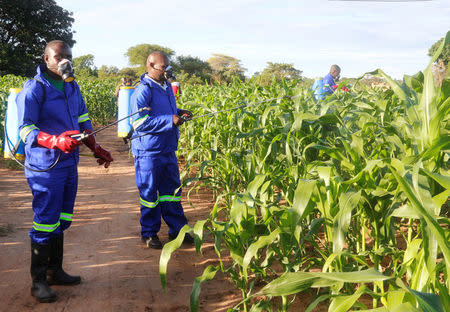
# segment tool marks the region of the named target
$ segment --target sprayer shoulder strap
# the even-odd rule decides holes
[[[45,87],[43,82],[38,79],[34,78],[31,78],[36,81],[41,85],[43,94],[41,104],[41,108],[44,103],[46,99],[46,92]]]
[[[131,139],[131,138],[134,132],[134,128],[132,126],[131,128],[127,135],[124,139],[125,143],[127,143],[126,139],[127,140]],[[151,90],[151,88],[149,84],[143,83],[144,84],[148,86],[150,90],[150,95],[152,95]],[[150,107],[151,97],[150,98],[148,104],[149,108]],[[134,84],[136,85],[141,83],[140,81],[136,83]]]
[[[151,103],[152,97],[152,89],[150,85],[151,84],[143,83],[144,84],[148,87],[150,92],[150,96],[148,100],[148,106],[149,108]]]

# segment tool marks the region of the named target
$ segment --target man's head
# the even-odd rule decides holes
[[[150,54],[147,59],[147,64],[146,62],[148,72],[148,76],[155,80],[159,82],[162,82],[166,80],[165,75],[165,71],[166,69],[170,64],[169,58],[162,52],[157,51]]]
[[[339,66],[337,65],[332,65],[330,69],[330,73],[333,78],[334,79],[338,80],[339,79],[341,70]]]
[[[70,46],[66,43],[60,40],[51,41],[46,45],[44,53],[44,60],[47,66],[48,74],[53,78],[61,80],[62,79],[62,73],[58,69],[58,64],[65,60],[72,61],[72,52]]]

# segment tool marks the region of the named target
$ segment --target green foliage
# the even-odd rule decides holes
[[[118,83],[118,79],[92,80],[77,80],[83,97],[85,101],[91,120],[94,125],[104,125],[110,122],[112,122],[116,115],[117,111],[117,99],[114,94],[115,88]]]
[[[211,78],[211,69],[209,63],[203,61],[196,57],[188,56],[178,56],[172,64],[175,71],[183,76],[183,82],[191,84],[196,84],[204,82],[209,82]]]
[[[129,77],[133,79],[134,80],[136,79],[145,72],[146,72],[146,70],[142,71],[139,71],[139,68],[132,68],[126,67],[128,68],[122,68],[119,72],[119,76],[124,77]]]
[[[71,27],[74,20],[71,13],[58,6],[54,0],[18,0],[14,1],[1,1],[0,10],[0,23],[1,27],[0,40],[0,75],[12,74],[31,76],[35,71],[36,66],[40,63],[46,43],[57,38],[66,42],[71,46],[75,43],[73,36]]]
[[[115,66],[109,66],[103,65],[98,69],[97,74],[99,79],[111,78],[115,77],[119,77],[119,68]]]
[[[287,311],[296,293],[313,287],[321,289],[310,304],[309,312],[320,302],[327,301],[331,311],[343,311],[369,308],[358,300],[363,296],[372,296],[372,311],[443,311],[448,306],[450,221],[446,209],[450,192],[450,134],[449,129],[450,83],[445,79],[440,87],[434,85],[430,64],[424,71],[414,76],[406,76],[400,84],[379,69],[369,74],[383,78],[390,88],[386,90],[375,90],[359,85],[348,93],[339,89],[318,104],[308,87],[286,80],[263,86],[253,79],[246,83],[234,80],[228,86],[216,85],[185,86],[180,98],[180,106],[201,115],[248,103],[246,107],[187,122],[180,129],[181,151],[187,162],[182,186],[189,188],[188,193],[202,186],[210,188],[217,198],[208,218],[195,225],[195,235],[198,250],[204,237],[212,237],[219,266],[207,268],[194,283],[191,310],[197,310],[201,284],[214,277],[217,270],[226,275],[241,292],[243,301],[229,311],[272,311]],[[161,271],[166,271],[170,254],[177,249],[172,243],[160,263]],[[281,296],[281,306],[274,307],[272,296]],[[445,40],[450,40],[450,32]]]
[[[441,60],[446,66],[449,64],[450,58],[450,43],[447,43],[444,47],[441,53],[438,55],[437,60]],[[430,56],[433,56],[436,52],[444,40],[444,38],[441,38],[431,46],[428,52],[429,57]]]
[[[74,58],[73,59],[73,64],[75,72],[75,74],[79,77],[85,78],[92,77],[97,77],[98,75],[96,66],[94,64],[94,55],[90,54],[86,54],[88,55],[84,55]]]
[[[294,68],[293,64],[281,63],[277,63],[267,62],[267,66],[260,75],[257,76],[261,84],[265,85],[269,85],[274,80],[279,82],[283,79],[290,80],[295,80],[293,79],[300,80],[302,71]]]

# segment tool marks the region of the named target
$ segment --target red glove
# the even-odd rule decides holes
[[[76,134],[79,134],[80,132],[76,130],[72,130],[70,131],[66,131],[58,136],[49,134],[42,131],[39,132],[37,138],[37,145],[51,149],[59,149],[65,153],[69,153],[75,150],[77,146],[81,145],[81,142],[77,141],[69,136]]]
[[[113,159],[108,151],[104,149],[98,144],[97,145],[95,137],[96,136],[92,135],[82,141],[84,144],[94,152],[94,156],[98,158],[97,163],[100,165],[104,165],[105,168],[108,168]],[[92,133],[92,131],[88,129],[87,129],[83,131],[88,134]]]

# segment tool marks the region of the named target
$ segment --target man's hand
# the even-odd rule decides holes
[[[107,150],[103,149],[100,145],[96,143],[96,140],[94,135],[90,135],[89,137],[84,140],[83,141],[84,144],[94,152],[94,156],[98,158],[97,163],[100,165],[104,165],[105,168],[108,168],[113,159],[111,155]],[[84,132],[89,134],[93,132],[87,128]]]
[[[189,119],[193,117],[193,116],[192,112],[187,110],[179,109],[178,112],[179,116],[181,116],[185,118],[188,118]]]
[[[186,121],[193,117],[193,115],[191,111],[179,109],[178,111],[178,115],[173,115],[173,124],[176,126],[178,126],[182,124]]]
[[[184,122],[184,120],[177,115],[173,115],[173,125],[176,126],[182,125]]]
[[[58,136],[49,134],[42,131],[39,132],[37,138],[37,145],[51,149],[59,149],[65,153],[69,153],[75,150],[82,143],[78,141],[70,137],[70,136],[75,134],[79,134],[80,132],[76,130],[72,130],[70,131],[66,131]]]
[[[94,156],[98,158],[97,163],[100,165],[104,165],[105,168],[108,168],[110,164],[113,160],[112,156],[111,156],[110,152],[104,149],[99,145],[97,143],[97,147],[95,151],[94,152]]]

